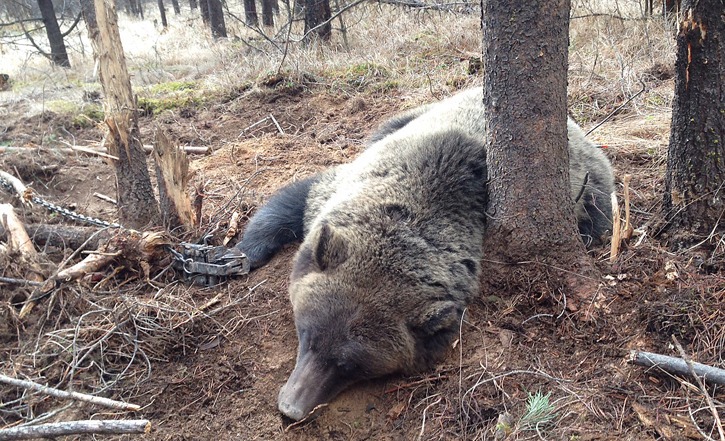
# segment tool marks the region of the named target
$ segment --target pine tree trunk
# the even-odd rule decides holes
[[[160,13],[161,20],[162,26],[164,29],[168,27],[165,8],[163,1],[164,0],[157,0],[158,6]]]
[[[50,58],[53,63],[59,66],[66,67],[70,67],[70,63],[60,28],[58,24],[53,5],[52,0],[38,0],[38,4],[46,31],[51,51]]]
[[[305,26],[304,30],[306,34],[312,30],[323,41],[330,41],[332,27],[330,22],[331,14],[331,10],[329,0],[304,0],[305,16]]]
[[[273,11],[273,0],[262,0],[262,10],[263,26],[274,26]]]
[[[203,23],[208,24],[209,24],[209,5],[208,0],[199,0],[199,6]]]
[[[725,22],[725,6],[721,0],[684,1],[683,8],[683,17],[677,37],[677,49],[675,87],[670,141],[668,152],[664,206],[671,217],[667,230],[675,237],[672,243],[686,245],[710,235],[717,225],[719,231],[725,230]]]
[[[489,224],[484,247],[487,251],[487,260],[503,263],[488,273],[487,282],[494,289],[518,289],[526,291],[550,291],[557,287],[568,287],[583,297],[589,286],[580,286],[584,278],[571,275],[575,273],[591,273],[593,267],[578,233],[570,191],[568,166],[566,93],[568,57],[569,0],[512,0],[508,1],[484,0],[482,7],[485,124],[489,177]],[[541,262],[549,266],[506,266],[525,261]],[[541,281],[542,286],[530,287],[531,280]],[[566,272],[553,272],[552,267],[567,268]]]
[[[160,218],[158,206],[151,184],[138,126],[138,115],[118,29],[117,16],[113,0],[82,0],[82,8],[94,51],[99,62],[101,82],[106,99],[104,103],[105,121],[109,129],[106,144],[110,154],[119,158],[114,164],[116,174],[117,196],[120,223],[130,228],[143,229],[150,225],[156,225]],[[96,16],[105,17],[105,20],[96,20]]]
[[[221,1],[219,0],[208,0],[210,25],[213,38],[226,38],[227,36],[224,17],[224,13]]]
[[[249,26],[258,26],[259,21],[258,16],[256,9],[256,5],[255,0],[245,0],[243,1],[245,13],[245,23]]]

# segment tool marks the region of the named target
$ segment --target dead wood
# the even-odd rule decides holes
[[[223,241],[223,245],[227,245],[230,240],[236,236],[239,230],[239,221],[240,215],[238,211],[233,212],[229,222],[229,226],[226,233]]]
[[[188,185],[189,169],[189,163],[186,153],[182,150],[177,148],[161,128],[156,128],[156,147],[153,153],[160,200],[160,205],[163,224],[170,230],[175,229],[182,226],[188,228],[196,225],[196,216],[192,209],[190,199],[186,191]]]
[[[611,243],[610,262],[614,262],[618,255],[621,242],[622,238],[621,233],[621,226],[620,211],[615,193],[611,193],[612,212],[612,216],[613,222]]]
[[[87,249],[98,249],[100,244],[110,239],[116,231],[112,230],[100,230],[96,227],[71,226],[63,225],[37,224],[31,224],[26,226],[29,235],[34,244],[39,247],[50,246],[60,248],[79,249],[85,242]]]
[[[110,157],[109,159],[118,159],[117,157],[108,155],[105,147],[95,146],[71,146],[67,148],[26,147],[8,146],[0,146],[0,154],[7,153],[18,153],[37,154],[48,151],[56,153],[70,154],[75,153],[84,153],[95,156]],[[203,155],[210,152],[210,148],[201,146],[179,146],[178,148],[184,151],[188,154],[198,154]],[[141,146],[146,153],[152,153],[154,149],[154,145],[145,145]]]
[[[4,230],[10,250],[19,252],[21,261],[25,263],[27,271],[24,277],[29,283],[39,283],[44,281],[44,277],[41,269],[38,263],[38,255],[29,236],[22,223],[15,213],[13,207],[9,204],[0,204],[0,230]],[[31,305],[27,308],[32,309],[33,305]]]
[[[3,383],[26,389],[36,390],[45,394],[64,399],[69,399],[91,403],[115,409],[134,411],[142,409],[139,405],[122,402],[102,397],[75,392],[68,392],[47,386],[28,380],[22,380],[10,377],[0,374],[0,383]]]
[[[670,374],[688,377],[693,377],[687,362],[681,358],[674,357],[642,351],[632,350],[627,359],[628,362],[639,366],[652,367],[659,369]],[[712,384],[725,385],[725,370],[692,361],[692,372],[705,381]]]
[[[4,171],[0,170],[0,177],[10,183],[17,195],[20,200],[24,205],[29,207],[30,203],[25,196],[27,195],[28,189],[23,183],[23,182],[14,176]]]
[[[81,434],[112,434],[149,433],[151,429],[151,423],[147,420],[85,420],[81,421],[71,421],[56,423],[43,424],[31,426],[18,427],[0,430],[0,441],[18,440],[44,438],[52,438],[61,436]]]

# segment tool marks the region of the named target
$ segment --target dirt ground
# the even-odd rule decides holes
[[[276,395],[294,366],[297,342],[287,289],[293,246],[251,275],[211,288],[184,285],[164,273],[153,284],[124,271],[102,286],[86,281],[58,287],[50,298],[44,299],[25,321],[16,314],[33,289],[0,284],[0,357],[3,373],[79,391],[92,392],[142,405],[142,411],[125,413],[82,404],[64,408],[65,402],[0,386],[0,427],[14,425],[23,419],[61,408],[54,420],[93,418],[148,418],[154,427],[145,440],[207,440],[211,439],[314,440],[494,439],[498,418],[508,412],[515,422],[524,414],[529,393],[546,393],[557,410],[552,423],[536,428],[515,425],[509,439],[608,440],[660,440],[705,439],[694,424],[713,438],[718,438],[714,416],[701,391],[663,373],[626,363],[630,349],[679,356],[670,336],[675,336],[690,356],[700,362],[725,368],[725,268],[721,260],[696,250],[673,254],[653,232],[663,185],[663,155],[667,137],[649,135],[638,149],[609,146],[619,182],[625,174],[632,174],[632,215],[635,228],[648,227],[646,236],[636,235],[614,263],[608,262],[608,248],[592,250],[603,276],[591,307],[597,317],[586,322],[580,314],[566,312],[562,295],[549,292],[487,292],[466,311],[459,341],[436,370],[413,377],[396,376],[360,384],[344,392],[312,422],[293,426],[276,411]],[[386,94],[332,92],[312,85],[254,88],[226,102],[141,118],[142,135],[149,139],[157,126],[168,130],[181,145],[211,146],[213,154],[192,157],[192,183],[204,196],[202,227],[219,227],[214,238],[220,240],[232,209],[247,216],[282,184],[355,157],[374,126],[417,99],[396,91]],[[49,146],[38,153],[0,153],[0,169],[15,173],[47,199],[86,214],[112,220],[115,207],[92,196],[94,192],[114,196],[112,169],[98,157],[54,153],[48,135],[70,133],[78,140],[101,140],[100,129],[75,129],[56,115],[11,120],[1,140],[25,147]],[[48,272],[73,250],[52,247],[45,249]],[[24,214],[25,222],[62,222],[36,208]],[[707,387],[723,419],[723,389]],[[24,277],[20,267],[2,264],[4,277]]]

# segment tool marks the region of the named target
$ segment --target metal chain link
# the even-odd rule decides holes
[[[80,214],[67,209],[47,201],[33,194],[31,189],[29,195],[19,195],[33,203],[41,206],[47,209],[48,211],[60,214],[64,216],[84,223],[106,228],[123,228],[120,224],[108,222],[103,220]],[[14,194],[16,193],[15,189],[11,183],[1,177],[0,178],[0,185],[8,192]]]
[[[208,286],[212,286],[222,282],[233,275],[243,275],[249,273],[250,267],[247,256],[236,248],[227,248],[223,246],[215,246],[194,244],[182,242],[177,245],[181,247],[182,252],[177,251],[173,246],[166,246],[167,250],[171,253],[177,264],[174,265],[177,269],[183,271],[185,278],[193,283]],[[112,223],[77,213],[47,201],[33,194],[32,189],[28,189],[27,193],[19,197],[45,208],[49,211],[84,223],[106,228],[126,228],[117,223]],[[16,191],[12,184],[0,176],[0,186],[8,192],[15,195]]]

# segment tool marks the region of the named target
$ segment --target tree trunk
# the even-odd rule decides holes
[[[197,0],[189,0],[190,9],[192,10],[197,9],[198,5]]]
[[[117,186],[117,199],[120,223],[131,228],[142,229],[159,222],[159,211],[148,173],[145,153],[141,142],[138,124],[138,115],[118,29],[117,16],[113,0],[82,0],[82,8],[94,51],[99,62],[101,83],[106,99],[104,103],[105,121],[108,127],[107,146],[109,154],[119,158],[114,164]],[[96,20],[96,16],[105,17],[105,20]]]
[[[209,7],[208,0],[199,0],[200,10],[203,23],[208,25],[209,23]]]
[[[667,16],[668,15],[676,14],[680,11],[681,1],[682,0],[664,0],[663,3],[663,15]]]
[[[244,3],[245,17],[245,23],[249,26],[258,26],[259,20],[258,22],[258,17],[256,9],[256,5],[255,0],[244,0],[243,5]]]
[[[274,26],[273,9],[273,0],[262,0],[262,10],[263,26]]]
[[[224,13],[221,1],[219,0],[208,0],[209,12],[209,18],[212,35],[213,38],[226,38],[227,36],[224,17]]]
[[[573,274],[593,272],[593,268],[577,230],[570,189],[568,166],[566,93],[568,57],[569,0],[512,0],[505,2],[494,0],[482,0],[485,123],[489,178],[489,224],[484,246],[488,261],[498,262],[487,277],[490,289],[498,289],[549,292],[559,287],[567,288],[565,292],[576,294],[592,288],[584,285],[588,279]],[[506,266],[525,261],[542,262],[545,266]],[[531,287],[531,280],[541,281],[541,286]],[[556,272],[552,268],[566,268],[566,272]],[[578,306],[569,302],[570,309]]]
[[[60,28],[56,17],[54,8],[51,0],[38,0],[38,4],[46,31],[51,51],[50,58],[53,63],[59,66],[66,67],[70,67],[70,63]]]
[[[172,5],[175,15],[179,15],[181,11],[180,10],[180,6],[178,0],[170,0],[172,1]]]
[[[331,25],[330,20],[331,16],[331,12],[329,0],[305,0],[305,26],[304,30],[306,34],[314,29],[314,31],[321,40],[325,41],[329,41],[331,34]]]
[[[670,143],[669,143],[664,201],[664,207],[671,215],[667,229],[671,233],[681,235],[674,242],[685,245],[709,236],[716,227],[722,232],[725,227],[725,146],[725,60],[725,9],[722,0],[684,1],[683,8],[683,17],[677,39],[676,71]]]
[[[161,20],[162,26],[164,29],[168,27],[165,8],[163,1],[164,0],[157,0],[158,5],[160,13]]]

